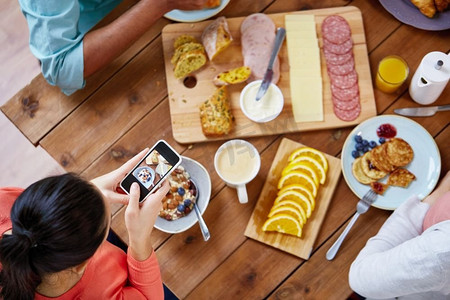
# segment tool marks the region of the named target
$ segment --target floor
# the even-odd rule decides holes
[[[40,71],[38,62],[32,55],[28,46],[28,28],[24,17],[16,0],[0,1],[0,43],[2,47],[0,51],[0,105],[2,105],[33,79]],[[48,155],[41,147],[36,147],[30,143],[12,123],[0,111],[0,158],[0,186],[11,186],[26,187],[37,180],[50,175],[60,174],[64,171],[53,158]]]

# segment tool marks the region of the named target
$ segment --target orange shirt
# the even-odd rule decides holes
[[[82,277],[78,283],[68,291],[59,297],[51,298],[36,293],[35,299],[134,299],[164,299],[163,287],[158,263],[154,251],[147,260],[141,262],[136,260],[130,255],[125,253],[120,249],[105,240],[89,261]],[[23,189],[17,188],[0,188],[0,233],[2,234],[11,228],[10,213],[11,208],[16,198],[22,193]]]

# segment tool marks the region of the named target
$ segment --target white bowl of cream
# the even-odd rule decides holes
[[[282,111],[284,104],[284,98],[282,93],[278,86],[272,83],[269,86],[264,96],[258,101],[256,101],[256,95],[263,80],[257,80],[249,83],[245,86],[240,95],[240,107],[245,116],[254,122],[263,123],[274,120]]]

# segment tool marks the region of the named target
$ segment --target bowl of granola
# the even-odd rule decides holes
[[[155,224],[155,228],[168,233],[180,233],[190,228],[198,221],[194,211],[192,213],[194,202],[203,214],[209,203],[211,192],[211,182],[210,177],[207,171],[201,164],[194,160],[183,156],[182,162],[178,168],[174,170],[168,178],[170,186],[170,190],[166,196],[162,201],[163,205]],[[196,186],[192,185],[191,178],[196,184]]]

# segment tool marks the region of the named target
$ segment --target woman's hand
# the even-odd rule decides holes
[[[140,190],[137,183],[133,183],[130,190],[129,202],[125,212],[125,224],[127,228],[129,236],[129,250],[132,257],[139,261],[146,260],[151,254],[153,250],[151,245],[150,236],[157,217],[162,205],[161,199],[162,200],[169,190],[169,184],[167,179],[156,192],[148,196],[146,200],[142,203],[139,203]]]
[[[107,201],[111,204],[113,203],[128,204],[129,196],[125,194],[117,192],[116,190],[120,182],[144,156],[148,152],[149,148],[146,148],[127,162],[117,169],[113,171],[102,176],[96,178],[91,181],[102,193]]]

